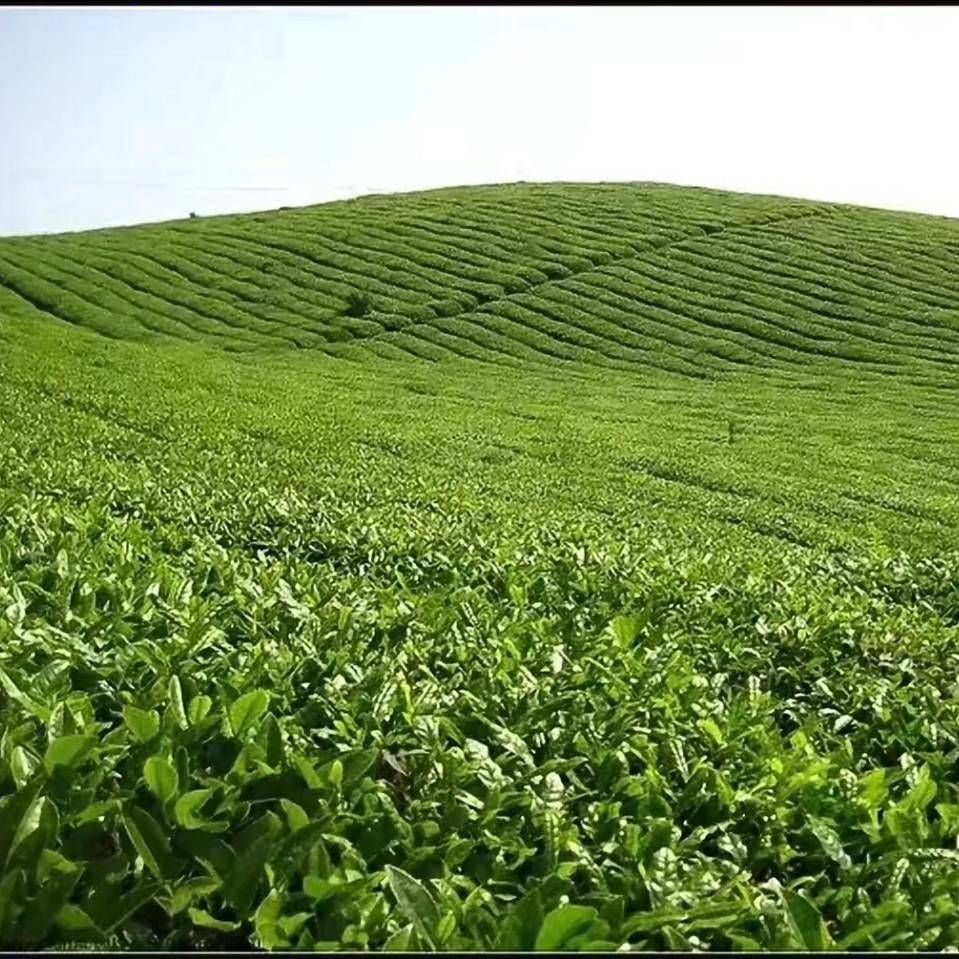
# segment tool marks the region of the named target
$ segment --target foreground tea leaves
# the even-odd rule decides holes
[[[383,363],[220,356],[186,346],[154,351],[35,318],[0,282],[0,945],[40,950],[76,944],[108,950],[503,951],[942,949],[959,947],[959,554],[955,443],[959,414],[918,358],[907,374],[848,359],[857,376],[816,379],[799,350],[781,342],[782,379],[759,377],[743,329],[789,338],[766,293],[751,303],[726,289],[677,309],[658,247],[637,236],[606,270],[597,302],[574,276],[561,289],[600,310],[619,310],[639,270],[650,284],[642,325],[604,327],[602,376],[559,358],[552,371],[396,358],[389,336],[366,336]],[[123,294],[179,315],[182,305],[147,290],[185,272],[197,314],[309,327],[315,315],[262,299],[246,278],[213,296],[212,267],[283,268],[308,297],[330,297],[326,242],[279,229],[262,249],[232,230],[184,259],[182,239],[139,250],[140,287]],[[641,378],[615,366],[616,339],[668,330],[676,348],[708,309],[740,330],[715,349],[741,360],[738,380],[650,371]],[[727,269],[760,270],[763,284],[796,283],[802,258],[774,225],[668,245],[670,266],[707,282],[703,257],[736,254]],[[549,344],[531,326],[585,330],[562,298],[521,291],[518,274],[495,335],[525,331],[524,362]],[[919,311],[843,322],[902,341],[889,359],[907,367]],[[923,301],[946,350],[959,351],[947,321],[954,283],[945,270]],[[420,279],[401,296],[438,321],[437,272],[422,247]],[[914,250],[899,260],[878,299],[892,305],[921,274]],[[445,344],[459,330],[481,351],[495,314],[481,309],[469,323],[444,313]],[[132,268],[106,232],[97,241],[97,275],[112,284]],[[818,222],[820,245],[801,256],[830,258],[852,240],[847,224]],[[501,243],[527,243],[504,221],[476,270],[509,269]],[[828,309],[853,312],[865,268],[860,262]],[[854,349],[822,328],[836,318],[805,315],[823,349]],[[56,269],[80,270],[64,237]],[[476,225],[458,221],[461,256]],[[415,349],[425,328],[418,321],[402,341]],[[430,216],[416,227],[422,237],[444,219]],[[775,235],[773,258],[754,245]]]
[[[534,948],[538,951],[548,951],[560,949],[576,936],[587,931],[593,924],[598,915],[596,909],[590,907],[571,905],[563,905],[546,915],[535,941]]]

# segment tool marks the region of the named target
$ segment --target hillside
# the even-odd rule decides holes
[[[0,948],[97,944],[114,949],[525,950],[945,949],[959,947],[959,407],[959,220],[651,184],[518,185],[372,197],[302,209],[0,241]]]
[[[149,226],[0,241],[0,308],[15,314],[33,308],[62,321],[122,339],[196,341],[232,351],[307,349],[343,358],[473,358],[513,366],[568,362],[633,372],[657,369],[697,377],[753,369],[783,377],[834,369],[859,375],[894,374],[951,385],[959,349],[959,284],[953,272],[959,249],[959,222],[792,200],[652,185],[515,185],[366,198],[289,211],[190,220]]]

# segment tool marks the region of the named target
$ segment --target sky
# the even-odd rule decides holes
[[[959,8],[921,7],[146,7],[0,8],[0,235],[43,233],[308,204],[372,193],[400,192],[454,185],[524,181],[653,181],[810,198],[959,217],[959,124],[955,123]]]

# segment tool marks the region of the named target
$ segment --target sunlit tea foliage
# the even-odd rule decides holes
[[[467,188],[79,234],[0,240],[0,945],[7,947],[356,950],[943,949],[959,942],[959,222],[824,204],[641,184]]]

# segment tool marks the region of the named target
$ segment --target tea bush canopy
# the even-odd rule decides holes
[[[942,218],[658,184],[519,184],[367,197],[305,208],[0,241],[0,944],[8,948],[403,950],[942,949],[959,947],[959,445],[959,222]]]

